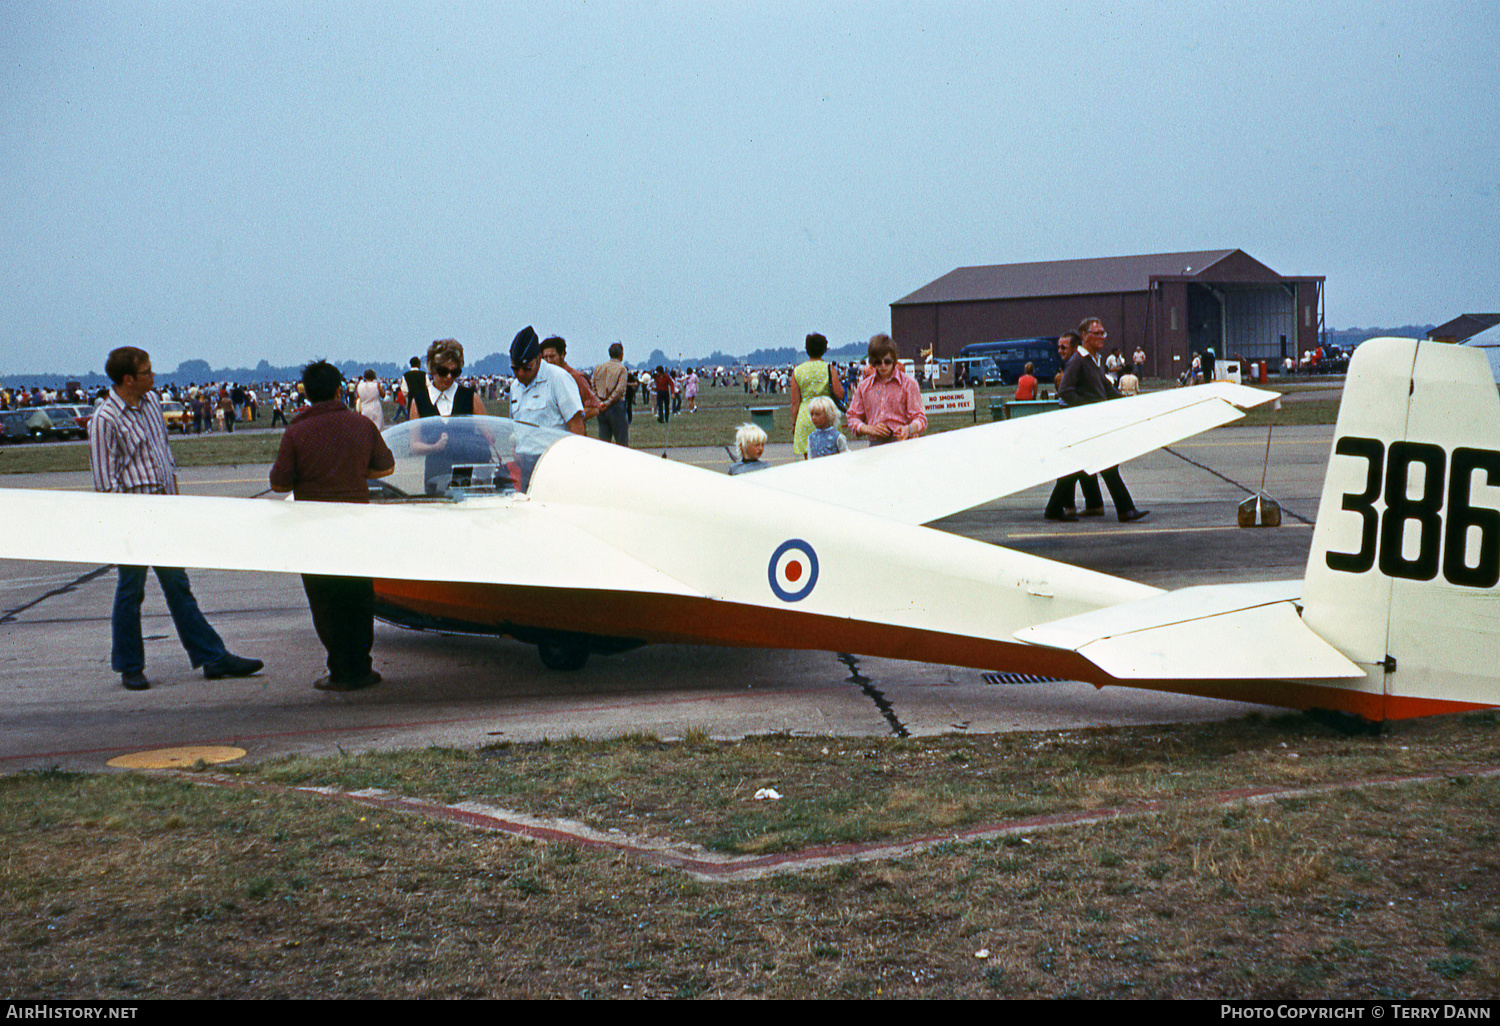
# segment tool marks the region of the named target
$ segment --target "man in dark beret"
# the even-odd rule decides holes
[[[560,368],[542,360],[540,342],[535,331],[529,326],[517,334],[511,346],[511,359],[514,376],[510,394],[510,416],[517,424],[566,430],[581,435],[585,434],[583,408],[578,388],[572,377]],[[556,439],[548,432],[517,431],[516,451],[522,477],[522,491],[529,489],[531,472],[540,456]]]

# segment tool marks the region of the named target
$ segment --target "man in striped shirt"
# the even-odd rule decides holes
[[[95,491],[146,494],[177,494],[176,467],[167,439],[160,399],[153,390],[154,378],[149,355],[136,347],[122,347],[110,352],[104,370],[114,385],[94,412],[87,425]],[[180,639],[195,669],[202,666],[206,679],[250,676],[263,668],[263,662],[231,654],[201,612],[191,592],[188,577],[183,569],[156,567],[156,573]],[[145,656],[141,622],[147,567],[120,565],[112,615],[112,665],[128,690],[143,690],[151,686],[145,675]]]

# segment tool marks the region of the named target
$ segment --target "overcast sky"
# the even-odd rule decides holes
[[[810,330],[843,344],[889,328],[889,304],[957,266],[1239,247],[1284,275],[1325,275],[1329,327],[1441,322],[1461,312],[1500,310],[1500,117],[1495,54],[1500,8],[1493,0],[1306,4],[1273,2],[724,2],[119,2],[0,0],[0,374],[97,369],[113,345],[142,345],[162,370],[194,357],[217,366],[300,363],[312,357],[403,361],[437,337],[457,337],[473,359],[504,349],[522,325],[567,336],[574,365],[593,364],[616,339],[636,358],[799,345]]]

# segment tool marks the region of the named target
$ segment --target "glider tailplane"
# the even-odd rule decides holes
[[[1215,585],[1170,592],[1017,631],[1021,641],[1078,652],[1105,674],[1104,682],[1354,715],[1370,722],[1500,706],[1500,401],[1484,355],[1472,349],[1405,339],[1375,339],[1361,345],[1350,365],[1304,580],[1300,581]]]
[[[1395,719],[1500,705],[1500,419],[1500,399],[1483,354],[1455,346],[1384,337],[1364,342],[1357,351],[1346,381],[1302,591],[1303,623],[1366,672],[1365,682],[1342,685],[1363,692],[1361,714],[1368,719]]]

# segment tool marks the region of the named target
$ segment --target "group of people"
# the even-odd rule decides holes
[[[22,385],[13,388],[0,386],[0,410],[10,410],[64,403],[78,404],[86,401],[81,389],[64,389],[45,388],[39,385],[26,386]]]
[[[352,391],[353,407],[340,370],[319,359],[305,366],[295,393],[303,404],[285,430],[268,481],[274,492],[291,492],[298,501],[368,503],[368,482],[395,472],[395,457],[381,435],[383,389],[370,370]],[[111,351],[104,367],[111,383],[90,421],[90,455],[95,490],[103,492],[177,494],[177,467],[168,440],[149,355],[133,346]],[[603,439],[628,445],[623,347],[616,343],[591,380],[566,364],[566,341],[555,336],[542,342],[530,326],[518,333],[511,346],[511,416],[518,421],[582,433],[585,416],[598,418]],[[327,674],[313,682],[317,689],[341,692],[365,689],[382,681],[372,664],[374,589],[371,578],[304,574],[302,580],[317,635],[327,653]],[[459,444],[450,437],[451,418],[486,415],[484,403],[473,387],[462,384],[464,347],[453,339],[432,342],[423,373],[416,358],[400,385],[405,415],[413,420],[433,419],[433,428],[414,433],[412,450],[441,458]],[[232,654],[199,609],[184,569],[154,567],[180,639],[192,663],[210,679],[251,676],[264,669],[264,661]],[[112,612],[112,667],[128,690],[148,689],[141,621],[147,566],[120,566]]]
[[[368,481],[393,474],[396,462],[369,407],[383,398],[374,388],[356,388],[357,412],[346,403],[343,376],[335,366],[321,359],[304,366],[297,394],[306,401],[284,432],[269,479],[271,489],[305,502],[368,503]],[[131,346],[111,352],[104,368],[112,384],[90,420],[90,457],[96,491],[147,494],[177,494],[177,468],[168,440],[148,353]],[[372,664],[374,588],[371,578],[304,574],[303,583],[317,636],[327,652],[327,674],[313,683],[318,689],[343,692],[365,689],[382,681]],[[264,668],[263,661],[232,654],[199,609],[183,569],[154,567],[178,634],[191,662],[210,679],[251,676]],[[484,405],[471,388],[457,384],[463,364],[463,348],[454,340],[439,340],[428,349],[429,374],[408,379],[411,418],[484,415]],[[141,616],[147,567],[121,565],[112,612],[112,666],[127,690],[147,690]],[[575,382],[561,371],[543,370],[534,331],[527,344],[515,349],[518,391],[540,379],[564,382],[558,392],[566,400]],[[427,444],[441,450],[449,436],[440,430]],[[581,430],[581,409],[572,417],[572,427]],[[370,373],[359,384],[374,382]]]
[[[356,384],[350,406],[341,372],[320,359],[304,366],[296,394],[305,403],[284,432],[269,481],[272,490],[292,493],[298,501],[367,503],[369,481],[394,473],[395,459],[380,433],[383,390],[371,370]],[[879,333],[869,340],[867,364],[852,388],[824,359],[829,344],[821,333],[806,336],[807,359],[793,369],[788,389],[797,414],[792,449],[805,460],[847,451],[848,443],[838,428],[843,410],[851,434],[877,446],[917,438],[929,426],[917,382],[903,369],[891,336]],[[111,351],[104,368],[112,384],[89,422],[90,455],[96,491],[176,495],[177,475],[148,353],[131,346]],[[583,434],[586,419],[597,419],[603,441],[629,445],[628,371],[618,342],[590,377],[567,365],[565,339],[554,336],[542,341],[530,325],[517,333],[511,345],[510,413],[514,421]],[[381,682],[372,665],[374,594],[372,579],[308,574],[302,577],[317,634],[327,652],[327,672],[313,686],[332,691],[356,691]],[[441,454],[450,443],[450,419],[487,414],[474,387],[463,385],[464,347],[452,338],[431,343],[424,373],[416,357],[399,386],[406,418],[435,422],[412,436],[413,453]],[[155,568],[181,641],[193,665],[209,679],[250,676],[263,669],[263,661],[232,654],[198,608],[183,569]],[[1109,400],[1125,394],[1102,366],[1101,355],[1107,334],[1099,318],[1089,318],[1057,341],[1062,370],[1056,381],[1060,404],[1071,407]],[[147,567],[120,565],[112,615],[112,665],[127,689],[148,689],[140,617]],[[1071,521],[1105,512],[1096,475],[1079,473],[1057,481],[1043,514],[1048,520]],[[766,432],[747,423],[735,435],[739,458],[732,475],[762,469]],[[1149,514],[1135,506],[1116,466],[1101,472],[1121,522],[1133,522]],[[1080,488],[1085,498],[1081,511],[1074,497]]]
[[[191,429],[195,435],[207,431],[232,432],[236,421],[255,420],[259,398],[255,389],[233,382],[218,382],[183,386],[167,385],[162,393],[164,398],[183,403],[186,420],[184,430]],[[108,397],[110,387],[101,387],[88,396],[81,387],[47,388],[21,385],[13,389],[0,387],[0,411],[50,405],[58,403],[98,406]]]
[[[928,425],[918,383],[901,367],[896,347],[888,335],[878,334],[870,339],[865,370],[851,394],[823,359],[828,343],[821,334],[807,335],[807,360],[795,368],[790,389],[792,405],[798,410],[793,442],[793,455],[805,459],[845,451],[847,444],[837,430],[839,407],[846,407],[849,430],[857,438],[867,438],[870,445],[882,445],[920,436]],[[1055,380],[1059,403],[1068,408],[1136,394],[1146,355],[1138,347],[1131,364],[1102,358],[1107,332],[1100,318],[1090,317],[1057,340],[1060,371]],[[1121,522],[1136,522],[1150,513],[1137,507],[1116,466],[1095,475],[1079,472],[1057,481],[1044,511],[1045,519],[1067,523],[1106,512],[1098,480],[1103,478]],[[764,432],[747,423],[735,435],[740,458],[730,473],[744,473],[767,465],[760,458],[767,440]],[[1028,363],[1017,387],[1016,399],[1034,399],[1036,388],[1033,366]],[[1085,498],[1081,511],[1075,503],[1080,488]]]
[[[556,427],[585,435],[584,422],[597,419],[602,440],[628,446],[630,416],[623,344],[616,342],[609,347],[609,359],[595,367],[591,377],[567,364],[567,340],[555,335],[542,340],[530,325],[517,334],[510,348],[511,375],[508,392],[511,419],[539,426]],[[433,341],[426,355],[426,373],[419,358],[414,357],[397,390],[400,419],[488,414],[476,387],[463,384],[464,347],[454,339]]]
[[[394,459],[375,425],[346,406],[341,397],[342,374],[324,360],[306,365],[301,382],[308,403],[284,433],[269,482],[273,490],[293,493],[298,500],[317,502],[368,502],[367,480],[394,472]],[[177,467],[169,444],[149,354],[132,346],[111,351],[104,367],[111,384],[89,422],[90,460],[95,491],[132,494],[178,494]],[[374,594],[372,579],[308,574],[302,577],[316,631],[328,654],[328,674],[314,683],[320,689],[351,692],[380,682],[372,664]],[[207,679],[248,677],[264,669],[263,660],[232,654],[197,605],[185,570],[156,566],[155,571],[180,640],[194,668],[201,668]],[[141,616],[148,567],[120,565],[112,611],[111,665],[128,690],[148,690]]]
[[[255,420],[258,410],[258,397],[255,391],[238,384],[222,383],[216,385],[192,386],[175,393],[184,407],[185,421],[182,430],[187,431],[190,422],[193,434],[201,434],[206,430],[210,432],[233,433],[236,424]]]
[[[1059,403],[1066,407],[1081,406],[1123,397],[1124,393],[1107,375],[1100,358],[1108,335],[1102,322],[1098,317],[1084,318],[1077,329],[1061,336],[1057,342],[1059,362],[1063,367],[1056,380]],[[1058,479],[1045,507],[1044,518],[1051,521],[1074,522],[1081,517],[1103,516],[1105,509],[1097,478],[1102,477],[1110,493],[1119,521],[1128,523],[1144,518],[1150,512],[1137,508],[1116,466],[1106,469],[1097,475],[1081,472]],[[1081,510],[1076,507],[1076,495],[1080,488],[1084,496],[1084,506]]]
[[[824,357],[829,346],[825,336],[814,332],[806,337],[807,360],[795,366],[790,376],[789,397],[796,414],[793,441],[794,455],[805,460],[847,451],[848,443],[838,428],[841,409],[846,414],[849,431],[857,438],[866,438],[872,447],[917,437],[927,430],[928,422],[918,383],[902,368],[896,346],[888,334],[877,334],[870,339],[864,371],[851,388]],[[734,440],[740,459],[731,468],[731,474],[741,474],[767,466],[760,458],[768,439],[764,431],[751,423],[740,426]]]

